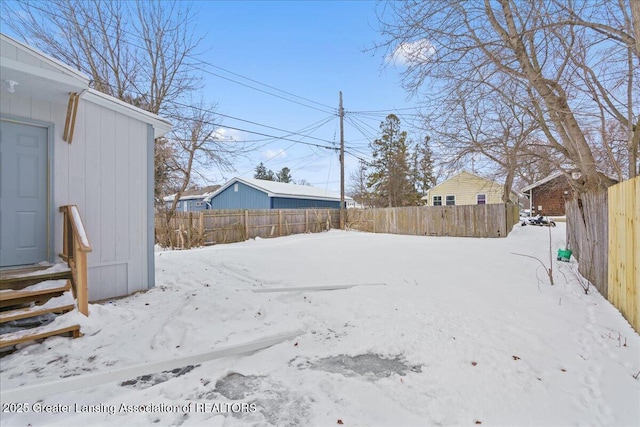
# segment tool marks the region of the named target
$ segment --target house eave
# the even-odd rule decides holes
[[[154,130],[154,138],[160,137],[171,131],[173,125],[167,120],[157,115],[141,109],[116,98],[93,89],[89,89],[83,94],[82,98],[93,103],[121,113],[152,125]]]

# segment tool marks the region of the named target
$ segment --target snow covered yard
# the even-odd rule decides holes
[[[51,338],[40,344],[24,345],[19,351],[0,359],[1,391],[185,356],[300,329],[298,337],[254,353],[218,359],[177,370],[53,394],[39,401],[3,402],[2,425],[272,425],[351,426],[404,425],[581,425],[640,426],[640,338],[620,315],[594,288],[585,296],[571,269],[577,264],[556,263],[556,286],[548,285],[538,261],[511,252],[536,256],[548,263],[548,228],[516,226],[507,239],[481,239],[403,236],[335,231],[267,240],[257,240],[186,251],[156,252],[156,289],[102,305],[91,305],[89,319],[72,312],[64,317],[80,322],[85,336],[80,339]],[[318,292],[253,293],[258,289],[362,283],[352,288]],[[565,225],[560,223],[552,231],[554,255],[564,245]]]

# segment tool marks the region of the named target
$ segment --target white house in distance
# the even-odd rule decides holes
[[[154,140],[172,129],[169,121],[89,88],[89,77],[37,50],[0,33],[0,67],[1,81],[0,122],[1,144],[1,241],[0,262],[2,268],[34,265],[44,261],[52,263],[58,262],[63,243],[63,215],[59,210],[61,206],[76,204],[93,250],[87,254],[89,300],[97,300],[130,294],[154,286],[154,202]]]
[[[427,206],[448,206],[463,205],[496,204],[503,203],[502,198],[504,191],[504,185],[467,171],[462,171],[430,189],[427,195],[422,198],[426,203]],[[509,198],[513,203],[518,204],[518,195],[512,191]]]

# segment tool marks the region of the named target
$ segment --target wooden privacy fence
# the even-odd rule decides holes
[[[166,247],[173,247],[188,248],[205,245],[237,242],[257,237],[264,238],[277,237],[310,232],[319,232],[339,227],[340,209],[290,209],[288,210],[208,210],[196,212],[175,212],[168,225],[169,233],[165,233],[167,225],[162,213],[156,216],[156,239],[159,244]]]
[[[409,207],[366,209],[348,209],[346,223],[349,228],[368,232],[410,235],[473,237],[506,237],[519,219],[518,207],[513,203],[501,204],[454,206],[431,206]]]
[[[579,262],[579,273],[592,283],[603,296],[607,296],[608,244],[608,235],[607,226],[608,222],[607,191],[602,191],[597,193],[581,195],[580,201],[570,200],[566,202],[567,232],[567,247],[572,250],[574,256]]]
[[[640,176],[631,180],[618,184],[608,189],[609,218],[608,230],[609,253],[608,266],[608,289],[607,298],[617,308],[636,330],[640,333],[640,192]]]

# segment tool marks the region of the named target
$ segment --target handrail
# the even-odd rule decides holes
[[[66,205],[59,208],[63,215],[63,252],[61,255],[68,263],[71,270],[73,290],[77,300],[78,311],[88,317],[88,292],[87,269],[87,262],[86,253],[93,251],[78,209],[76,205]]]

